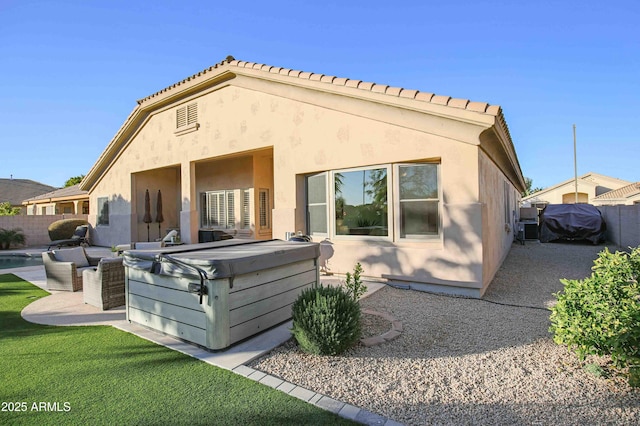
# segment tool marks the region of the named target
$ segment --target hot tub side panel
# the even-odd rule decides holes
[[[233,279],[233,285],[229,292],[229,344],[232,344],[283,322],[291,318],[291,307],[303,289],[308,288],[317,283],[319,279],[318,274],[317,259],[309,259],[274,268],[262,270],[238,276]]]
[[[156,275],[145,271],[128,267],[126,283],[126,306],[127,320],[202,346],[207,346],[207,333],[212,315],[207,313],[207,306],[199,304],[199,294],[189,293],[188,288],[189,283],[198,281],[193,279]]]
[[[199,279],[154,274],[138,269],[128,267],[126,280],[127,320],[213,350],[223,349],[233,344],[283,322],[291,318],[291,306],[303,289],[310,287],[319,282],[317,259],[314,258],[222,279],[206,280],[207,294],[200,306],[198,293],[189,293],[189,284],[199,284]]]

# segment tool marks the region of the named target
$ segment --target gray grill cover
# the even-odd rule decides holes
[[[544,243],[556,240],[586,240],[590,241],[594,244],[598,244],[605,241],[606,225],[599,210],[595,206],[587,204],[550,204],[544,209],[540,215],[540,241]]]
[[[320,253],[319,244],[315,243],[287,242],[281,240],[259,241],[245,241],[234,239],[208,243],[178,246],[152,250],[129,250],[124,252],[124,263],[126,267],[142,270],[158,274],[182,277],[199,277],[196,268],[203,272],[205,277],[210,280],[226,278],[285,265],[305,260],[318,258]]]

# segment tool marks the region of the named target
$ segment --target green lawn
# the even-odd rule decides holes
[[[103,326],[81,327],[59,327],[31,324],[21,318],[20,311],[35,299],[47,296],[46,292],[10,274],[0,275],[0,401],[2,405],[0,424],[61,425],[65,424],[92,425],[107,424],[111,425],[136,424],[140,425],[255,424],[354,424],[344,419],[261,384],[110,327]],[[15,412],[16,404],[25,411]]]

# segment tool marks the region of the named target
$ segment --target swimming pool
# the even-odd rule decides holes
[[[43,264],[42,258],[40,254],[35,255],[21,254],[0,254],[0,269],[6,269],[23,267],[34,266],[39,266]]]

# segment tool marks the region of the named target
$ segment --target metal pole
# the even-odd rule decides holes
[[[577,164],[577,159],[576,138],[576,126],[577,125],[573,124],[573,131],[574,153],[574,165],[575,187],[575,202],[577,205],[578,201],[578,185]]]

